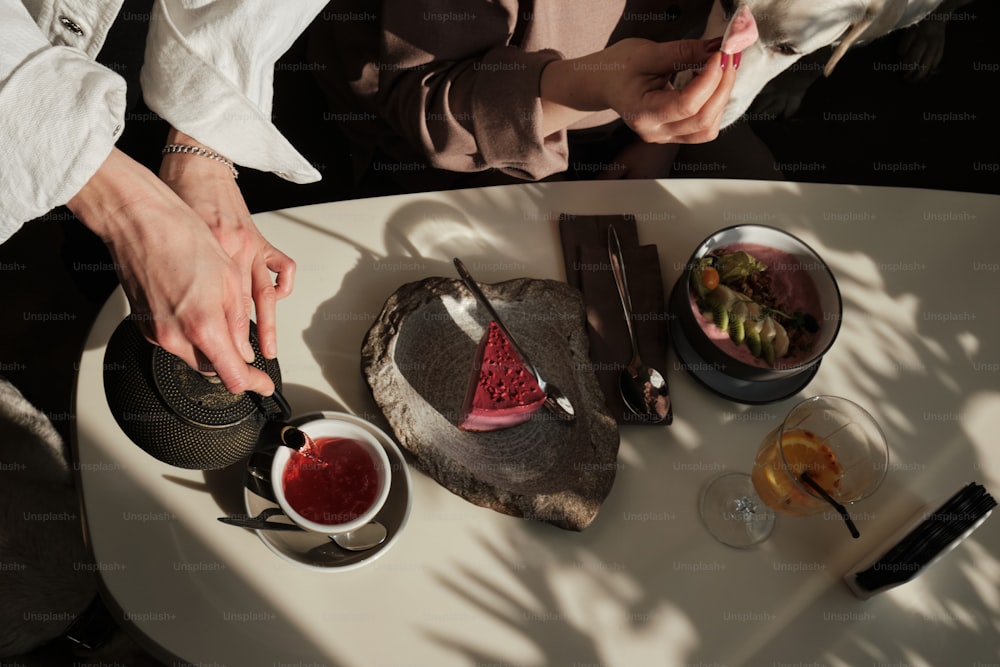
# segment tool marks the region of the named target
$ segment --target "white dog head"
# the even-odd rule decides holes
[[[739,119],[766,84],[805,55],[831,45],[837,45],[823,70],[826,75],[830,74],[839,60],[852,45],[883,35],[894,29],[915,21],[931,10],[936,3],[922,0],[715,0],[702,39],[721,37],[739,4],[745,3],[753,14],[760,38],[742,53],[738,76],[722,121],[723,128]],[[679,78],[675,85],[683,85],[687,79]],[[913,5],[925,5],[927,10],[917,9]]]

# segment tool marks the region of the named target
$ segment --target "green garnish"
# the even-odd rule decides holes
[[[700,258],[691,271],[691,282],[702,310],[710,312],[714,323],[722,331],[728,333],[732,341],[738,345],[745,344],[754,356],[773,366],[776,358],[784,357],[788,352],[790,343],[786,329],[776,318],[784,320],[789,326],[800,327],[811,333],[819,331],[819,324],[814,316],[798,310],[791,315],[774,308],[766,306],[727,285],[738,282],[755,273],[766,270],[768,266],[747,252],[739,251],[721,255],[710,255]],[[720,283],[713,289],[709,289],[702,278],[707,268],[718,272]]]

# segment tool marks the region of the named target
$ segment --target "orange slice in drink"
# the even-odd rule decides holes
[[[783,433],[781,447],[784,458],[791,472],[798,477],[807,471],[812,480],[829,493],[835,496],[844,472],[842,466],[828,445],[808,430],[797,429]]]

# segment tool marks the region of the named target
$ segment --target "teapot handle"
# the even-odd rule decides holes
[[[262,413],[270,419],[279,418],[283,421],[287,421],[291,416],[291,407],[287,400],[276,387],[274,393],[269,397],[264,397],[254,392],[247,392],[247,394]],[[270,414],[266,403],[269,398],[278,407],[278,414]]]
[[[291,418],[291,408],[287,400],[280,391],[276,388],[271,397],[278,407],[280,411],[280,416],[282,420],[287,420]]]
[[[255,393],[248,392],[249,395],[267,419],[264,423],[259,435],[255,451],[272,451],[281,445],[295,449],[299,449],[307,443],[308,439],[306,435],[296,427],[288,423],[291,413],[290,405],[280,392],[276,390],[271,397],[279,410],[279,414],[269,414],[264,403],[266,399]]]
[[[290,405],[277,388],[271,397],[279,410],[279,414],[269,414],[264,403],[265,398],[252,392],[248,393],[259,409],[267,418],[258,437],[258,442],[248,462],[245,485],[254,493],[277,503],[270,479],[270,470],[275,450],[281,446],[299,449],[307,443],[306,434],[286,421],[291,417]]]
[[[298,449],[304,446],[308,441],[306,434],[296,427],[282,420],[273,419],[266,422],[260,434],[258,444],[248,460],[245,485],[253,492],[272,501],[277,503],[271,482],[270,474],[275,452],[281,446]]]
[[[254,452],[249,459],[245,477],[245,486],[258,495],[276,503],[277,499],[271,482],[270,473],[275,448]]]

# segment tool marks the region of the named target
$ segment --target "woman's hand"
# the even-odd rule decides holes
[[[216,373],[230,392],[252,391],[269,396],[275,388],[268,374],[248,364],[255,358],[249,342],[249,300],[246,296],[244,273],[214,237],[203,220],[160,179],[120,151],[114,148],[106,161],[79,193],[67,204],[74,214],[107,243],[122,283],[131,305],[133,317],[145,337],[204,373]]]
[[[547,133],[565,128],[592,113],[611,108],[645,141],[656,143],[701,143],[713,140],[718,134],[724,109],[735,82],[735,68],[730,64],[724,69],[722,55],[715,44],[699,40],[685,40],[661,43],[634,38],[620,41],[601,51],[578,59],[555,61],[547,66],[542,74],[543,126]],[[698,67],[702,69],[683,90],[676,90],[670,82],[679,71]]]
[[[658,43],[641,40],[626,40],[609,47],[610,57],[620,60],[623,65],[623,74],[610,80],[606,90],[608,105],[619,113],[625,122],[645,141],[655,143],[703,143],[715,139],[718,135],[723,113],[735,81],[736,71],[731,65],[723,69],[723,54],[717,52],[709,54],[702,41],[692,40]],[[702,70],[681,90],[675,90],[669,82],[677,72],[700,65]]]
[[[296,265],[293,260],[270,244],[255,226],[231,171],[225,164],[197,155],[173,153],[164,156],[159,177],[202,218],[225,252],[235,263],[241,277],[241,301],[248,316],[254,306],[262,354],[269,359],[277,356],[276,301],[290,294],[293,288]],[[193,138],[172,129],[167,142],[200,146]],[[271,272],[277,274],[276,280],[272,279]]]

